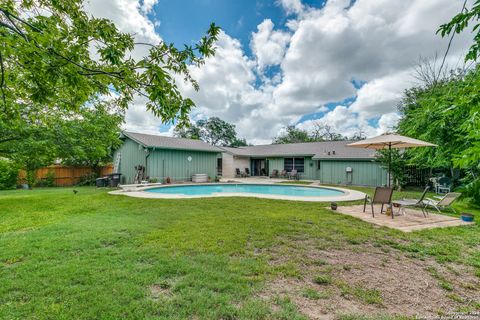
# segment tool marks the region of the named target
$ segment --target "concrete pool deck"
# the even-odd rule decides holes
[[[299,187],[324,188],[341,191],[344,194],[332,196],[294,196],[253,193],[217,193],[201,195],[167,194],[148,192],[145,191],[152,188],[151,186],[144,187],[140,187],[135,190],[117,190],[109,192],[110,194],[117,195],[123,195],[140,198],[163,199],[187,199],[200,198],[223,197],[249,197],[282,200],[316,202],[335,202],[361,200],[365,198],[365,194],[361,192],[353,190],[328,186],[323,186],[313,183],[310,185],[305,185],[291,184],[292,186]],[[236,184],[274,184],[281,181],[285,181],[285,179],[253,178],[241,178],[237,179],[225,179],[221,180],[221,184]],[[215,183],[204,184],[200,183],[183,183],[181,184],[174,184],[155,186],[155,188],[166,188],[174,186],[188,186],[211,185]],[[290,184],[282,184],[287,186]]]
[[[365,212],[363,212],[363,205],[356,205],[352,206],[339,206],[335,212],[351,216],[376,225],[396,229],[405,232],[409,232],[428,229],[457,226],[463,226],[472,225],[474,222],[464,222],[458,217],[449,216],[430,212],[425,219],[421,211],[409,208],[405,208],[406,214],[404,215],[394,216],[394,219],[384,214],[380,214],[380,205],[375,205],[375,217],[372,217],[371,210],[368,204]],[[393,213],[397,213],[396,209]]]

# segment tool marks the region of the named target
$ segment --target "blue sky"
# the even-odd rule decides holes
[[[245,55],[252,56],[250,45],[252,33],[256,31],[259,24],[266,19],[271,19],[277,29],[286,30],[285,24],[293,16],[287,13],[276,0],[248,0],[236,1],[214,0],[160,0],[149,14],[151,20],[161,21],[155,28],[165,41],[172,42],[178,47],[184,44],[191,44],[198,40],[213,21],[228,34],[241,42]],[[324,104],[326,110],[306,114],[299,118],[298,123],[319,118],[328,110],[332,109],[339,104],[350,105],[356,97],[350,97],[341,101]],[[320,8],[325,4],[325,0],[305,0],[303,4],[313,8]],[[272,66],[266,69],[266,75],[271,76],[279,71],[279,66]],[[163,124],[159,127],[162,132],[168,131],[172,125]],[[255,85],[260,86],[262,82],[257,78]],[[369,123],[375,126],[378,119]],[[361,84],[354,83],[355,87],[360,88]]]
[[[269,143],[285,126],[295,124],[307,130],[319,122],[329,125],[341,134],[352,136],[360,131],[372,136],[392,130],[399,119],[397,106],[405,89],[414,85],[414,68],[421,57],[431,61],[445,52],[448,41],[435,33],[440,25],[451,19],[452,15],[460,10],[463,2],[459,0],[198,0],[90,0],[90,10],[93,15],[112,19],[121,30],[135,34],[138,40],[155,43],[162,39],[179,47],[197,41],[213,21],[222,28],[215,56],[207,60],[201,68],[191,68],[192,75],[200,84],[200,91],[196,92],[179,80],[177,84],[183,95],[192,99],[196,105],[190,116],[194,119],[216,116],[236,125],[238,134],[252,143]],[[145,110],[145,100],[137,96],[126,114],[126,129],[140,132],[165,133],[171,129]],[[471,34],[463,33],[455,37],[446,62],[452,67],[458,67],[472,38]]]
[[[173,42],[176,46],[186,43],[192,43],[200,38],[208,28],[210,23],[214,22],[222,28],[229,35],[241,41],[243,47],[247,54],[252,54],[249,45],[252,32],[256,31],[257,27],[264,19],[269,18],[279,28],[284,28],[285,23],[289,17],[278,3],[272,0],[159,0],[157,4],[149,15],[152,20],[160,20],[160,25],[156,27],[156,31],[168,42]],[[321,7],[325,1],[321,0],[309,0],[302,3],[314,7]]]
[[[265,19],[270,19],[278,29],[286,30],[285,23],[293,16],[286,13],[278,2],[273,0],[243,0],[239,1],[211,0],[159,0],[157,4],[148,15],[151,20],[160,22],[154,29],[165,41],[174,43],[179,48],[184,44],[193,44],[202,36],[212,22],[218,25],[228,34],[241,42],[243,49],[248,56],[252,55],[250,44],[252,32],[256,31],[259,24]],[[324,4],[325,0],[307,0],[302,3],[314,8],[321,8]],[[319,118],[325,112],[316,112],[302,116],[298,122]],[[279,70],[278,66],[273,66],[266,69],[266,75],[270,76]],[[171,125],[163,123],[160,127],[161,133],[169,130]],[[325,106],[331,110],[338,103],[329,103]],[[350,104],[354,98],[347,98],[344,102]],[[261,85],[260,80],[256,79],[255,86]]]

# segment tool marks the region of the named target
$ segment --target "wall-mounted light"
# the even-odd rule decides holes
[[[190,163],[192,161],[192,157],[190,156],[188,156],[187,159]]]

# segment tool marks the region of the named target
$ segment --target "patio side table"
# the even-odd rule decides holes
[[[418,203],[414,200],[409,200],[403,199],[405,200],[397,200],[392,202],[392,204],[398,206],[399,208],[397,212],[398,213],[402,213],[400,214],[406,215],[405,211],[405,207],[408,206],[412,206]],[[393,215],[393,212],[392,213]]]
[[[403,213],[401,214],[406,215],[405,211],[405,207],[409,207],[407,206],[414,207],[418,207],[420,204],[418,200],[412,199],[404,199],[402,200],[397,200],[392,202],[392,204],[398,205],[399,207],[398,213]],[[425,208],[424,207],[420,207],[425,218],[427,217],[426,214]]]

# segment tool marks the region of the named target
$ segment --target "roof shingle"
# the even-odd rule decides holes
[[[289,144],[283,144],[261,145],[235,148],[225,147],[220,148],[225,150],[225,151],[238,156],[264,157],[283,156],[311,156],[315,159],[375,159],[375,150],[354,148],[345,145],[353,141],[326,141],[324,142],[297,143]]]
[[[331,141],[303,143],[283,144],[261,145],[235,148],[229,147],[219,147],[213,146],[200,140],[186,139],[139,133],[123,131],[123,134],[135,141],[147,147],[152,147],[169,149],[190,150],[213,152],[227,152],[237,156],[256,157],[262,157],[305,156],[311,156],[315,159],[325,160],[326,159],[375,159],[375,150],[349,147],[345,146],[353,141]]]
[[[190,150],[202,151],[215,152],[222,152],[222,150],[215,146],[213,146],[200,140],[187,139],[181,138],[168,137],[164,136],[147,134],[130,132],[124,131],[123,134],[128,137],[137,142],[147,147],[152,147],[169,149]]]

